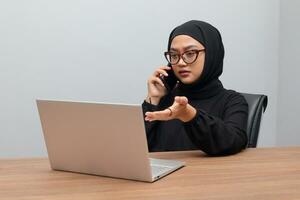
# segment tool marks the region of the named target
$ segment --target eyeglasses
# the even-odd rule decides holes
[[[175,52],[166,52],[164,53],[165,57],[170,64],[172,65],[176,65],[180,60],[181,57],[186,64],[191,64],[195,62],[200,52],[205,51],[205,49],[200,49],[202,50],[190,50],[186,51],[181,54],[179,54]]]

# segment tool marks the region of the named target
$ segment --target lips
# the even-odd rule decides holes
[[[190,71],[184,70],[180,70],[179,73],[180,76],[184,78],[184,77],[188,77],[190,73]]]

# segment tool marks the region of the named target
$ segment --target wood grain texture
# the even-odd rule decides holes
[[[154,183],[148,183],[81,174],[56,171],[51,170],[47,158],[8,159],[0,159],[0,200],[22,199],[35,200],[35,199],[72,200],[83,199],[87,200],[94,199],[153,199],[157,200],[164,199],[189,199],[222,200],[226,199],[235,200],[277,200],[292,200],[300,199],[300,147],[283,147],[281,148],[266,148],[248,149],[236,155],[224,157],[208,157],[199,151],[179,152],[157,153],[150,153],[151,157],[182,160],[186,162],[186,167],[175,172]]]

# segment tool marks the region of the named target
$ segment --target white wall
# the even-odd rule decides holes
[[[102,101],[133,103],[141,103],[146,93],[146,80],[156,67],[166,63],[162,53],[166,48],[169,32],[176,26],[190,19],[198,19],[208,21],[217,27],[222,33],[226,52],[223,77],[221,79],[226,87],[243,92],[263,93],[269,96],[269,104],[264,120],[259,141],[259,146],[273,146],[276,142],[276,122],[277,102],[278,60],[279,0],[233,0],[221,1],[187,0],[183,2],[154,0],[150,1],[131,0],[123,1],[101,1],[83,0],[79,1],[57,0],[50,1],[30,0],[24,1],[13,0],[9,1],[0,1],[0,102],[0,157],[45,156],[46,152],[35,102],[36,98],[66,99],[71,100]]]
[[[300,80],[299,78],[300,70],[300,14],[299,10],[300,6],[300,1],[294,0],[285,1],[283,0],[280,7],[280,53],[279,84],[278,115],[277,121],[278,127],[277,143],[279,146],[294,145],[300,145],[299,123],[300,109],[299,103],[300,101]]]

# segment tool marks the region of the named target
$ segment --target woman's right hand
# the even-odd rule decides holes
[[[155,70],[155,71],[149,78],[147,82],[148,90],[148,95],[146,99],[147,102],[152,104],[157,105],[162,97],[166,95],[167,91],[162,80],[161,81],[160,76],[168,76],[167,70],[169,70],[172,68],[168,66],[162,66]]]

